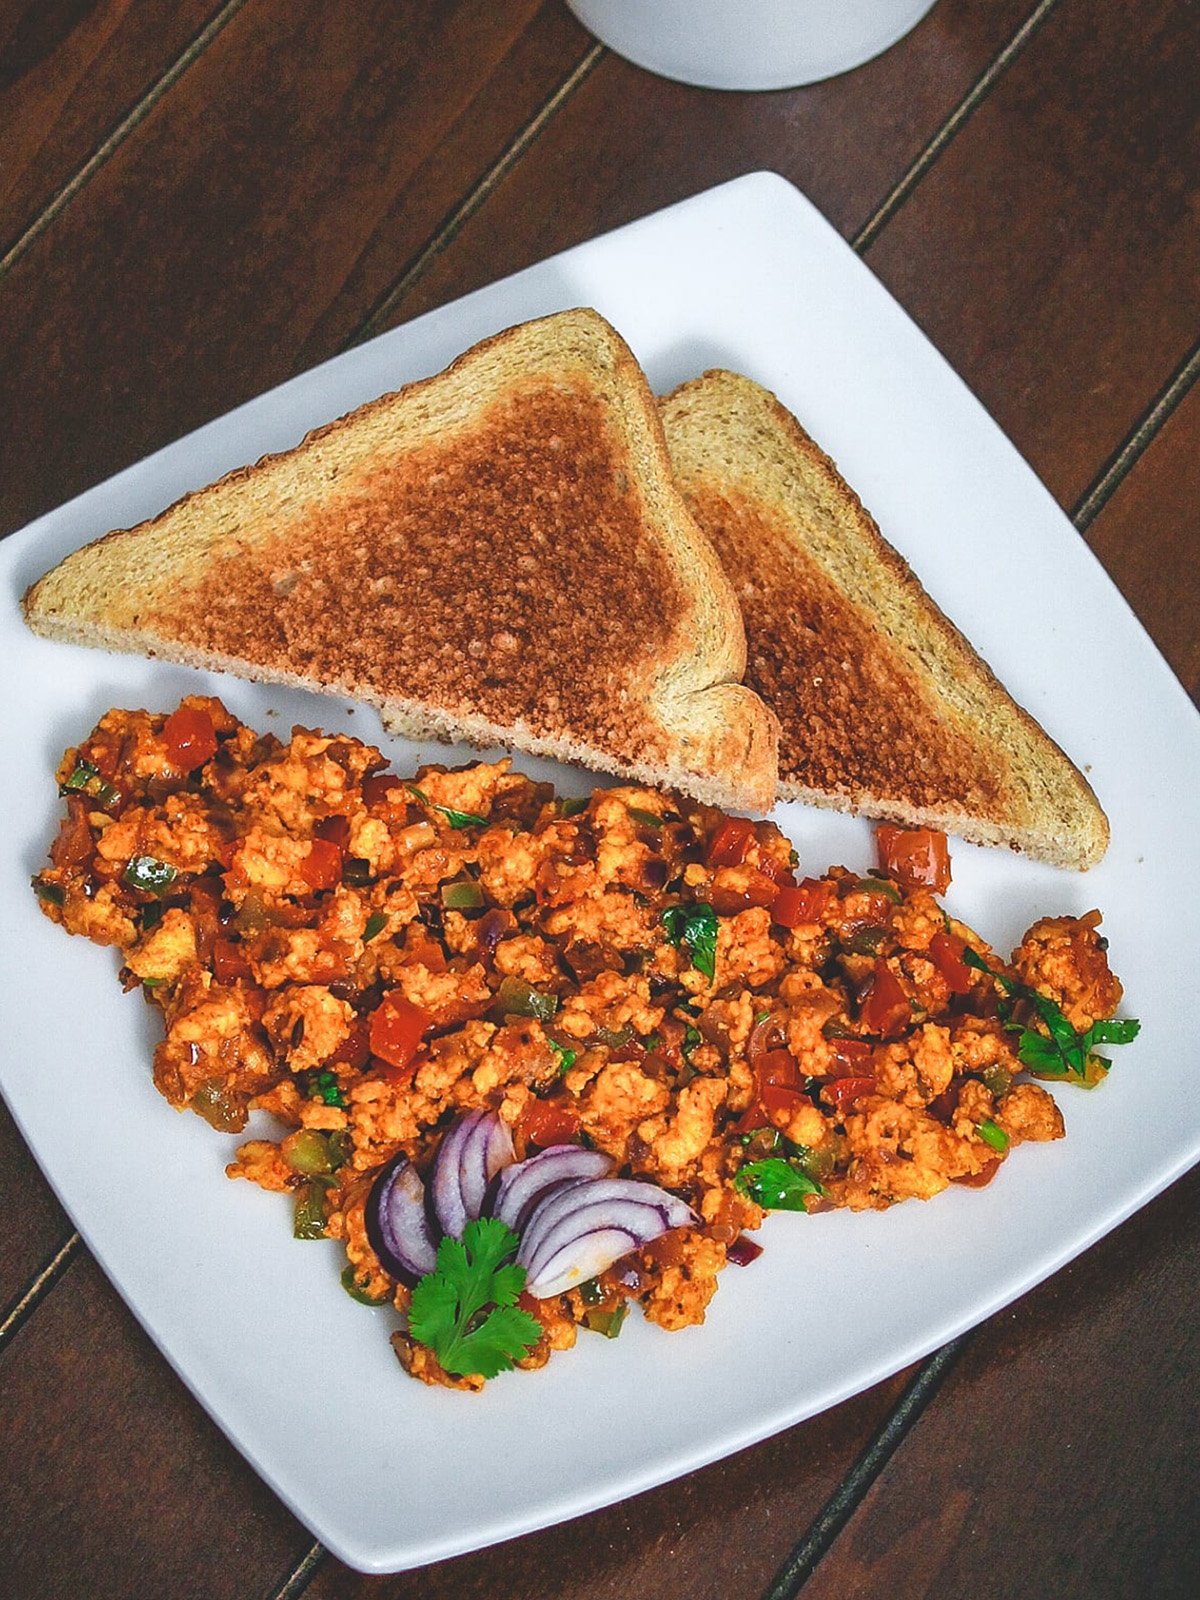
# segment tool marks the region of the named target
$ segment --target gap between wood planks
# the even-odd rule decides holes
[[[83,1248],[81,1237],[76,1231],[70,1235],[53,1255],[31,1279],[0,1322],[0,1356],[8,1344],[45,1298],[75,1257]]]
[[[46,204],[0,259],[0,277],[10,270],[140,124],[186,71],[203,53],[228,23],[246,4],[248,0],[226,0],[226,4],[219,9],[71,177]]]

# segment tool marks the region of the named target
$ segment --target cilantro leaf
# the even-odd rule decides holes
[[[717,916],[712,906],[704,902],[698,902],[688,905],[679,904],[663,911],[662,920],[671,942],[687,952],[694,967],[711,980],[715,977],[715,965],[718,924]]]
[[[1033,1029],[1021,1028],[1018,1044],[1018,1055],[1020,1060],[1033,1071],[1049,1076],[1064,1076],[1068,1070],[1063,1060],[1061,1052],[1055,1042]]]
[[[963,951],[964,964],[991,976],[1009,998],[1000,1008],[1000,1018],[1007,1030],[1019,1034],[1017,1052],[1022,1063],[1035,1073],[1047,1077],[1067,1079],[1091,1087],[1110,1069],[1110,1061],[1093,1053],[1095,1043],[1129,1043],[1141,1031],[1137,1019],[1101,1019],[1084,1032],[1076,1030],[1055,1002],[1038,990],[994,969],[969,944]],[[1016,1001],[1022,1001],[1032,1008],[1045,1031],[1016,1020],[1013,1014]]]
[[[511,1368],[540,1338],[542,1330],[538,1320],[515,1305],[525,1283],[525,1270],[511,1260],[518,1246],[517,1236],[498,1218],[486,1218],[467,1223],[461,1240],[445,1236],[438,1246],[436,1270],[424,1276],[414,1288],[409,1311],[409,1330],[413,1339],[431,1348],[445,1371],[458,1376],[477,1375],[489,1378]]]
[[[804,1202],[806,1195],[824,1195],[822,1186],[791,1163],[777,1156],[746,1164],[736,1174],[734,1181],[737,1190],[765,1209],[802,1211],[806,1210]]]
[[[1088,1047],[1097,1043],[1110,1043],[1123,1044],[1131,1042],[1140,1032],[1140,1022],[1136,1019],[1111,1019],[1098,1021],[1082,1036]]]

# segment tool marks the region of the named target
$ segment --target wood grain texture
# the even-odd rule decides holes
[[[330,6],[321,0],[258,0],[243,9],[0,283],[0,394],[22,397],[20,428],[4,429],[0,444],[0,528],[10,528],[335,349],[382,286],[366,275],[352,309],[325,321],[385,214],[404,220],[391,231],[395,248],[414,253],[591,46],[588,38],[553,0],[522,0],[497,8],[487,0]]]
[[[330,1557],[306,1592],[306,1600],[524,1600],[628,1600],[633,1595],[662,1600],[721,1600],[758,1594],[900,1396],[904,1374],[834,1409],[727,1460],[601,1512],[498,1547],[388,1579],[363,1578]]]
[[[1088,541],[1192,698],[1200,702],[1200,537],[1197,530],[1197,508],[1200,504],[1200,388],[1197,384],[1182,401],[1086,532]]]
[[[1188,1175],[1139,1215],[976,1334],[961,1361],[803,1590],[803,1600],[848,1600],[885,1595],[894,1600],[965,1594],[1054,1596],[1054,1600],[1189,1600],[1196,1592],[1196,1513],[1200,1492],[1200,1169]]]
[[[923,23],[884,55],[854,72],[794,92],[762,94],[716,94],[659,79],[612,55],[607,55],[531,151],[398,306],[391,320],[403,320],[555,252],[725,180],[762,167],[776,170],[798,185],[844,234],[850,235],[868,219],[939,126],[1033,9],[1032,0],[1006,0],[981,6],[977,0],[941,0]]]
[[[868,253],[866,258],[965,379],[1066,509],[1076,502],[1195,342],[1200,233],[1192,221],[1200,192],[1200,136],[1194,67],[1200,55],[1200,9],[1184,0],[1146,0],[1133,15],[1124,7],[1061,0],[1045,25]]]
[[[1061,0],[873,244],[866,258],[978,395],[1068,510],[1138,419],[1195,338],[1195,285],[1200,279],[1200,233],[1187,223],[1200,183],[1200,152],[1193,69],[1200,47],[1200,11],[1185,0],[1156,0],[1140,9],[1135,29],[1123,8]],[[809,193],[844,232],[853,233],[890,186],[915,143],[896,123],[897,107],[930,109],[954,100],[944,59],[960,18],[938,6],[942,52],[932,51],[922,28],[866,69],[793,96],[708,96],[676,86],[631,86],[636,71],[613,59],[595,72],[532,153],[397,308],[398,321],[607,226],[752,165],[772,164]],[[956,83],[971,79],[964,47]],[[536,200],[548,191],[561,198],[553,209]],[[977,7],[960,20],[979,26]],[[588,170],[587,187],[571,175]]]
[[[269,1594],[312,1541],[231,1447],[158,1356],[89,1257],[81,1256],[0,1356],[0,1430],[10,1468],[0,1474],[0,1525],[3,1529],[0,1586],[7,1595],[50,1600],[130,1600],[131,1596],[219,1599]]]
[[[15,1224],[4,1229],[4,1247],[0,1251],[0,1320],[34,1277],[64,1244],[73,1231],[70,1222],[41,1173],[4,1103],[0,1100],[0,1213]]]
[[[165,8],[152,0],[22,0],[5,8],[0,26],[0,259],[38,214],[149,91],[219,7],[219,0],[181,0]]]

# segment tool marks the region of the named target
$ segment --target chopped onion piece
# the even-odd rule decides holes
[[[741,1266],[747,1265],[758,1258],[763,1252],[763,1247],[752,1240],[744,1233],[740,1233],[729,1245],[727,1251],[728,1260],[733,1264]]]

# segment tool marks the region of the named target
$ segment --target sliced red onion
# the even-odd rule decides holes
[[[594,1230],[574,1239],[553,1254],[539,1278],[526,1282],[526,1291],[536,1299],[545,1299],[564,1293],[597,1276],[617,1261],[649,1241],[638,1232],[630,1229],[597,1226]]]
[[[528,1217],[516,1260],[527,1270],[526,1290],[536,1298],[549,1298],[597,1275],[625,1255],[653,1241],[669,1230],[696,1222],[696,1215],[683,1200],[652,1184],[626,1179],[599,1178],[554,1188],[544,1196]]]
[[[443,1233],[460,1239],[467,1222],[477,1219],[481,1214],[490,1184],[497,1174],[515,1161],[515,1152],[509,1127],[495,1111],[475,1111],[461,1118],[446,1132],[436,1155],[430,1179],[431,1200],[435,1218]]]
[[[501,1175],[491,1207],[492,1215],[503,1221],[517,1234],[522,1231],[534,1208],[550,1188],[566,1181],[605,1177],[614,1168],[612,1159],[601,1152],[572,1144],[550,1145],[524,1161],[509,1166]]]
[[[437,1248],[426,1216],[424,1183],[406,1155],[399,1154],[383,1168],[371,1188],[365,1207],[365,1223],[368,1240],[384,1268],[402,1281],[412,1283],[435,1268]]]

